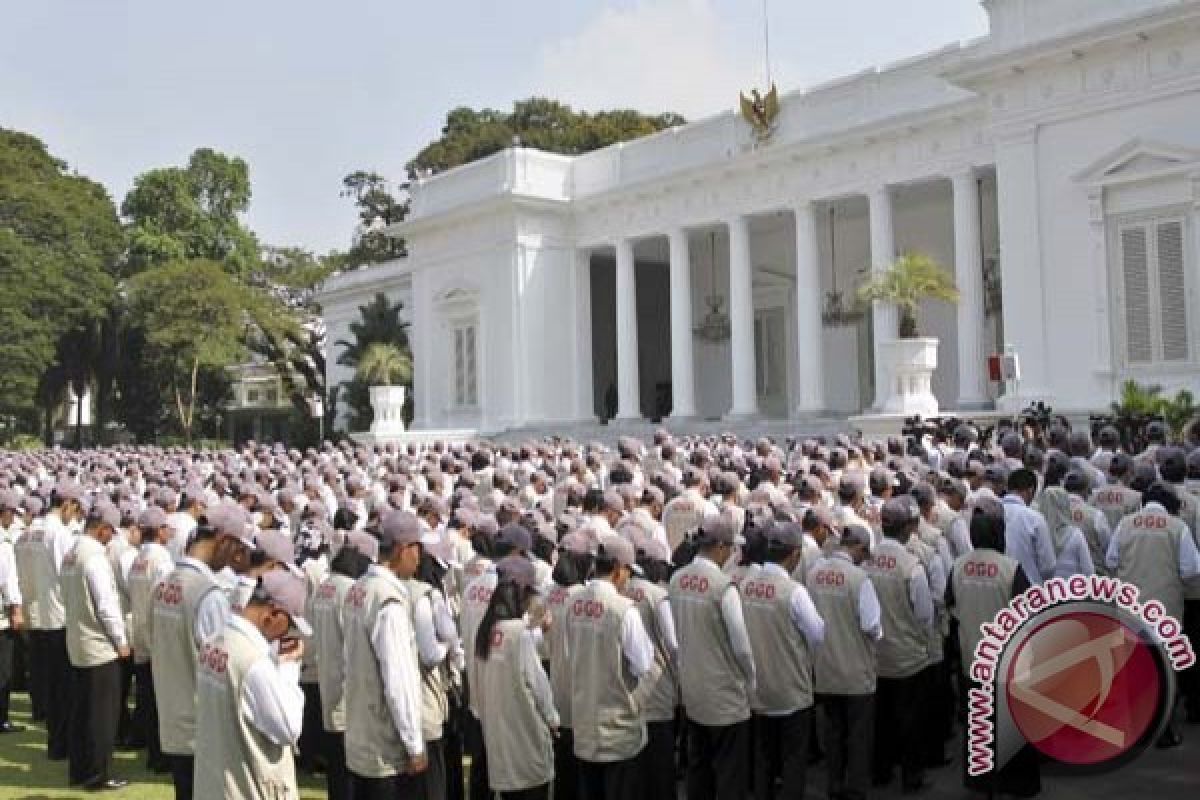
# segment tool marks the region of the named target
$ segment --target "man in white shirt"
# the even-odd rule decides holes
[[[152,619],[154,593],[157,587],[173,571],[174,563],[166,546],[173,532],[161,508],[151,506],[137,518],[143,541],[129,570],[128,586],[131,610],[131,623],[130,641],[133,652],[133,670],[136,688],[135,727],[146,739],[148,755],[147,767],[158,773],[167,769],[159,738],[158,720],[151,664],[153,630]]]
[[[19,497],[13,491],[0,491],[0,734],[23,730],[9,721],[9,695],[14,666],[14,655],[17,636],[23,627],[22,597],[18,578],[13,539],[19,528],[16,517],[19,506]]]
[[[1004,508],[1006,520],[1005,536],[1006,554],[1020,563],[1032,585],[1038,585],[1055,575],[1056,556],[1047,525],[1041,513],[1029,507],[1037,490],[1038,476],[1029,469],[1019,468],[1007,476],[1007,492],[1001,498]],[[992,474],[993,470],[990,466],[988,480],[999,488],[1001,473]]]
[[[400,575],[414,575],[420,560],[422,532],[419,519],[409,512],[390,511],[381,522],[380,564],[372,565],[364,576],[347,592],[344,623],[345,651],[346,754],[355,800],[390,800],[423,791],[421,776],[428,764],[422,729],[422,690],[409,590]]]
[[[298,800],[293,751],[301,731],[305,697],[299,686],[300,661],[304,650],[303,639],[313,633],[303,615],[306,592],[305,581],[283,570],[274,570],[263,576],[243,608],[231,615],[224,629],[203,647],[198,658],[195,793],[199,798],[275,798],[279,800]]]

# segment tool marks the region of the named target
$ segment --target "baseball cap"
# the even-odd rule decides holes
[[[861,545],[869,550],[872,542],[872,538],[870,530],[858,523],[854,523],[845,527],[841,532],[840,543],[843,548],[855,545]]]
[[[884,526],[893,526],[904,525],[917,519],[919,514],[915,501],[906,495],[889,499],[884,504],[881,511],[881,521]]]
[[[166,514],[162,509],[156,506],[151,506],[141,513],[137,518],[137,526],[144,529],[157,529],[168,525]]]
[[[20,502],[16,492],[8,490],[0,491],[0,510],[18,510],[20,506]]]
[[[380,551],[392,552],[396,548],[420,543],[422,536],[421,526],[418,518],[410,512],[402,511],[391,511],[383,516],[380,526]]]
[[[1064,487],[1067,491],[1072,493],[1085,492],[1090,488],[1090,480],[1087,474],[1080,470],[1073,470],[1068,472],[1064,480]]]
[[[535,567],[529,559],[518,555],[512,555],[501,559],[496,565],[499,581],[510,581],[523,588],[535,588],[537,584]]]
[[[998,499],[993,496],[987,495],[982,495],[975,498],[974,503],[973,514],[978,515],[983,515],[1001,522],[1005,519],[1004,506]]]
[[[768,526],[766,536],[770,543],[793,548],[802,547],[804,542],[804,535],[802,527],[795,522],[777,521]]]
[[[111,526],[115,531],[121,526],[121,515],[117,507],[107,502],[97,502],[92,506],[87,515],[87,519],[89,523],[99,522]]]
[[[511,546],[518,551],[525,552],[532,548],[532,538],[530,532],[522,526],[516,523],[512,523],[501,528],[496,535],[496,542],[502,544],[506,544]]]
[[[379,539],[367,532],[358,530],[347,532],[345,539],[345,545],[353,547],[360,553],[366,556],[372,561],[378,561],[380,546]]]
[[[559,541],[558,546],[561,551],[573,553],[579,555],[595,554],[596,544],[592,538],[581,532],[577,531],[573,531],[563,536]]]
[[[736,545],[744,544],[746,539],[735,531],[732,520],[726,515],[713,515],[705,518],[696,534],[696,542],[701,545],[722,544]]]
[[[635,573],[640,575],[642,571],[636,562],[636,551],[633,545],[627,539],[615,534],[608,534],[601,538],[599,550],[599,554],[613,558],[619,565],[628,567]]]
[[[292,624],[302,636],[312,636],[312,629],[304,616],[306,600],[306,585],[303,579],[287,571],[273,570],[260,577],[258,585],[255,589],[253,598],[263,602],[268,602],[286,612],[291,619]]]

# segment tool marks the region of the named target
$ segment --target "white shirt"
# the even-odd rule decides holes
[[[1094,574],[1095,570],[1085,538],[1081,530],[1074,526],[1068,526],[1065,534],[1066,540],[1061,551],[1057,555],[1054,576],[1059,577],[1068,577],[1075,574],[1088,575]]]
[[[931,627],[934,620],[934,610],[929,581],[927,574],[923,566],[919,565],[909,580],[909,597],[916,620],[924,627]]]
[[[732,586],[722,595],[720,607],[722,616],[733,653],[741,668],[749,689],[752,691],[756,685],[756,673],[749,636],[745,623],[739,592]],[[715,563],[701,555],[696,555],[695,561],[704,561],[713,567],[719,569]]]
[[[198,647],[223,629],[231,615],[231,607],[227,596],[223,590],[206,592],[196,610],[193,634],[195,643]],[[215,582],[215,577],[208,565],[194,558],[186,556],[179,562],[179,566],[197,570]]]
[[[789,599],[789,615],[796,630],[803,634],[810,647],[817,647],[824,641],[825,625],[809,595],[806,588],[801,584],[797,583]],[[762,568],[763,573],[770,573],[780,577],[789,577],[787,572],[778,563],[766,563]]]
[[[664,596],[655,608],[656,618],[663,641],[663,645],[672,659],[678,656],[679,649],[678,640],[668,596]]]
[[[115,648],[120,649],[126,646],[127,640],[123,613],[111,563],[105,558],[92,558],[84,566],[83,576],[88,588],[95,615]]]
[[[10,537],[5,533],[0,535],[0,614],[4,614],[7,607],[22,605],[23,600],[20,591],[13,544]]]
[[[425,753],[421,716],[422,686],[415,649],[415,635],[410,615],[404,606],[390,602],[378,614],[370,638],[379,666],[385,699],[391,713],[393,724],[410,758],[415,758]],[[389,569],[380,565],[371,565],[369,572],[392,582],[397,589],[408,597],[407,587]]]
[[[302,730],[305,697],[299,685],[300,663],[291,661],[278,662],[270,655],[271,647],[259,630],[241,615],[232,615],[227,625],[236,628],[250,638],[263,657],[254,663],[247,672],[242,687],[240,702],[241,713],[258,731],[279,746],[295,746]]]
[[[1056,558],[1045,519],[1039,512],[1028,508],[1019,496],[1008,494],[1001,499],[1005,513],[1006,525],[1005,532],[1006,554],[1020,563],[1032,585],[1038,585],[1055,575]]]
[[[172,534],[166,546],[174,561],[180,561],[185,554],[187,542],[192,533],[198,525],[197,521],[189,512],[177,511],[167,515],[167,524],[172,529]]]
[[[432,592],[418,599],[413,608],[415,636],[420,663],[422,667],[431,668],[441,664],[445,659],[449,651],[448,646],[440,641],[431,601]]]

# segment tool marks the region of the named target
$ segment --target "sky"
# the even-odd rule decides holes
[[[254,193],[247,221],[266,244],[305,247],[317,252],[348,247],[355,222],[354,209],[339,193],[341,177],[357,169],[374,170],[397,182],[404,179],[403,165],[425,144],[438,136],[447,110],[462,105],[508,109],[514,101],[535,95],[550,96],[578,109],[633,108],[648,112],[677,111],[692,120],[735,107],[739,90],[764,85],[763,0],[256,0],[5,0],[0,36],[0,126],[34,133],[74,169],[103,183],[118,204],[139,172],[184,162],[196,147],[209,147],[247,159]],[[767,0],[772,75],[781,93],[983,35],[988,21],[977,0]]]

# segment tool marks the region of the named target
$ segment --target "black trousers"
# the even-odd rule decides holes
[[[147,765],[152,771],[166,767],[159,736],[159,725],[156,699],[153,682],[151,662],[142,663],[133,663],[133,670],[135,693],[135,704],[133,716],[133,727],[137,736],[143,738],[147,753]]]
[[[446,782],[446,770],[444,744],[442,739],[425,742],[428,760],[427,770],[421,775],[423,786],[423,794],[424,800],[445,800],[447,791]]]
[[[925,693],[926,678],[922,671],[903,678],[878,678],[875,705],[874,753],[872,771],[874,780],[878,785],[889,782],[897,764],[901,767],[902,784],[909,785],[917,783],[923,777],[924,753],[922,714],[927,713]]]
[[[868,776],[871,766],[874,731],[874,694],[860,695],[819,695],[818,701],[822,708],[823,730],[827,762],[828,778],[827,794],[831,797],[839,796],[848,800],[862,800],[868,793]]]
[[[466,716],[466,743],[467,749],[471,756],[471,765],[469,779],[469,800],[493,800],[489,782],[486,751],[481,723],[472,713],[468,712]]]
[[[369,778],[350,772],[353,796],[357,800],[407,800],[420,798],[422,790],[422,781],[420,776],[401,774],[384,778]]]
[[[194,755],[168,754],[167,758],[169,762],[176,800],[192,800],[194,783]]]
[[[1200,664],[1194,664],[1180,675],[1180,688],[1185,700],[1188,723],[1200,724]],[[1184,632],[1195,647],[1200,645],[1200,599],[1186,599],[1183,622]]]
[[[0,724],[6,724],[9,720],[10,695],[15,674],[14,661],[17,634],[10,629],[0,631]],[[0,613],[6,613],[1,609]]]
[[[701,725],[689,719],[687,724],[688,736],[688,763],[686,785],[688,800],[741,800],[745,795],[750,773],[750,739],[751,725],[749,720],[726,726],[714,727]]]
[[[945,660],[928,666],[920,674],[923,679],[923,691],[926,705],[920,714],[922,747],[922,764],[927,767],[941,767],[945,761],[945,742],[951,736],[953,727],[953,695],[950,686],[950,677]]]
[[[652,721],[647,723],[648,742],[640,755],[640,764],[641,781],[645,789],[644,796],[649,800],[674,800],[676,792],[675,755],[675,743],[676,725],[674,720],[667,721]]]
[[[1040,755],[1032,745],[1026,744],[1002,768],[977,776],[967,775],[969,737],[964,733],[961,737],[961,771],[964,787],[975,792],[986,793],[989,798],[1004,794],[1026,799],[1041,793],[1040,764]],[[965,732],[967,729],[969,708],[965,702],[959,717]],[[968,691],[973,686],[979,686],[968,677],[962,674],[962,686]],[[990,720],[995,727],[997,717],[993,714]]]
[[[133,688],[133,664],[131,658],[117,660],[120,666],[118,698],[118,714],[117,741],[121,746],[139,749],[145,746],[145,737],[142,731],[134,729],[132,711],[129,701]]]
[[[346,763],[344,732],[336,732],[324,731],[322,749],[326,758],[326,783],[328,800],[353,800],[353,784]]]
[[[641,763],[638,755],[625,760],[612,762],[595,762],[579,759],[580,790],[583,800],[641,800],[644,796],[644,787],[640,780],[640,771]]]
[[[541,786],[510,792],[499,792],[498,794],[501,800],[547,800],[550,796],[550,784],[546,784]]]
[[[756,715],[753,719],[755,747],[754,758],[754,795],[757,800],[803,800],[805,793],[807,763],[810,755],[809,746],[814,720],[814,709],[810,707],[785,716]],[[776,778],[782,779],[777,790]]]
[[[15,667],[14,688],[23,684],[29,692],[33,722],[44,722],[46,717],[46,677],[45,673],[34,660],[31,632],[27,630],[17,636],[14,660]]]
[[[297,766],[302,772],[315,773],[324,760],[320,745],[322,741],[323,726],[319,687],[316,683],[301,682],[300,686],[305,700],[301,734],[297,743],[298,752]]]
[[[68,726],[70,719],[71,687],[72,682],[71,671],[66,648],[65,629],[31,631],[31,641],[35,671],[43,672],[45,684],[45,703],[47,735],[47,754],[53,760],[62,760],[68,757]]]
[[[98,666],[73,668],[71,707],[70,737],[68,749],[69,767],[69,782],[73,785],[84,785],[108,779],[112,753],[116,742],[118,723],[121,683],[121,665],[118,659]]]
[[[446,770],[447,800],[465,800],[465,787],[464,764],[465,741],[464,740],[466,721],[469,712],[461,702],[456,692],[450,695],[450,705],[447,723],[443,730],[443,746]]]
[[[573,731],[569,728],[561,727],[553,743],[554,749],[555,775],[553,787],[553,795],[556,800],[578,800],[580,787],[579,762],[574,753],[574,742]]]

